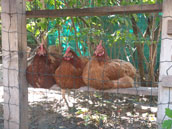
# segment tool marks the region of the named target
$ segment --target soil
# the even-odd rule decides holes
[[[157,97],[142,96],[124,95],[114,94],[100,93],[94,93],[74,91],[68,91],[68,94],[66,95],[70,108],[68,109],[66,104],[62,99],[60,91],[41,90],[29,89],[29,129],[114,129],[153,129],[157,128],[156,122],[157,104]]]

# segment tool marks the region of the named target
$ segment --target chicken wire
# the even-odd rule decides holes
[[[58,88],[57,90],[37,89],[29,87],[28,89],[29,101],[29,129],[51,129],[64,128],[68,129],[93,128],[145,128],[157,128],[156,116],[157,106],[157,101],[157,97],[152,95],[152,90],[149,96],[140,95],[138,89],[141,85],[140,81],[136,76],[134,86],[137,92],[135,95],[120,94],[118,89],[113,93],[109,93],[102,91],[96,91],[92,92],[89,85],[87,91],[73,90],[68,90],[68,101],[72,109],[68,110],[61,97],[61,93]],[[119,58],[128,61],[130,61],[134,64],[134,61],[137,60],[136,51],[134,57],[133,55],[134,60],[126,60],[126,54],[124,48],[131,47],[129,43],[132,42],[136,42],[136,40],[132,41],[131,40],[125,41],[122,51],[122,53],[119,49],[121,48],[119,40],[118,43],[120,45],[114,44],[111,46],[106,46],[105,42],[109,42],[106,35],[91,35],[92,33],[91,31],[90,34],[97,42],[93,43],[90,49],[94,49],[98,42],[103,39],[103,44],[105,48],[111,58]],[[97,0],[92,0],[90,1],[85,1],[85,7],[99,7],[99,5],[96,5]],[[114,32],[113,28],[109,25],[103,24],[103,28],[109,28],[104,32],[107,33]],[[26,2],[33,7],[32,10],[40,9],[36,2]],[[20,54],[20,52],[16,52],[9,50],[10,58],[14,58],[15,54]],[[64,48],[63,53],[64,53],[66,49],[67,43],[70,39],[68,39],[62,43]],[[104,23],[111,17],[107,16],[99,16],[99,18],[105,20]],[[33,18],[32,24],[37,28],[37,18]],[[3,129],[3,116],[0,116],[1,124]],[[57,35],[53,35],[57,43],[58,43]],[[65,40],[66,36],[60,36],[61,40]],[[76,6],[75,4],[74,7],[80,7],[79,0]],[[125,25],[122,25],[121,28],[128,29],[130,27],[125,27]],[[69,32],[69,35],[75,36],[74,32]],[[80,29],[78,32],[83,30],[84,26],[81,25]],[[83,37],[84,41],[82,42],[87,42],[87,37]],[[76,45],[72,48],[77,52],[77,47]],[[148,85],[152,88],[152,83],[148,81]],[[4,69],[13,70],[15,69],[10,69],[3,65]],[[117,53],[111,51],[112,48],[119,51],[115,52]],[[122,16],[127,19],[127,14],[123,14]],[[30,45],[33,51],[36,46]],[[158,85],[159,81],[157,80],[153,83]],[[62,28],[60,33],[64,33],[64,28]],[[10,36],[10,33],[16,33],[8,31],[8,36]],[[1,102],[1,108],[5,103]],[[104,5],[109,6],[105,1]],[[49,22],[53,19],[48,18]],[[156,61],[158,64],[163,62]],[[7,87],[16,87],[10,85]],[[90,19],[93,17],[85,17]],[[91,28],[95,27],[91,24]],[[73,42],[77,42],[75,38]],[[7,51],[2,49],[2,52]],[[166,72],[171,69],[171,66]],[[2,112],[0,115],[3,115],[3,109]],[[145,20],[142,16],[141,19]],[[161,15],[157,16],[161,18]],[[78,20],[76,17],[76,23]],[[19,72],[25,72],[24,70]],[[169,97],[169,103],[170,101],[170,95]],[[142,27],[143,23],[142,25],[138,27]],[[69,43],[68,45],[73,45]],[[23,52],[26,54],[28,52]],[[91,57],[88,58],[91,60]],[[8,103],[9,106],[11,103]],[[163,39],[159,39],[162,41]],[[129,49],[127,52],[129,53]],[[134,65],[138,66],[138,64]],[[44,74],[45,76],[48,74]],[[79,43],[79,36],[78,41]],[[115,49],[113,48],[118,47]],[[169,90],[170,93],[170,87]]]

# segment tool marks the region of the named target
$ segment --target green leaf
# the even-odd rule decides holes
[[[101,4],[101,0],[96,1],[98,2],[98,6],[102,5]]]
[[[172,118],[172,110],[168,108],[166,108],[166,112],[165,110],[166,115],[170,118]]]
[[[36,38],[40,33],[40,31],[38,30],[36,30],[35,34]]]
[[[172,120],[165,120],[162,125],[162,128],[165,129],[171,129],[172,127]]]
[[[32,31],[32,28],[30,24],[27,24],[26,27],[28,31]]]

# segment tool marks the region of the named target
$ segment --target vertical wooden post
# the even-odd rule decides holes
[[[26,62],[26,49],[27,45],[26,40],[26,27],[25,6],[25,1],[23,0],[3,0],[1,1],[2,9],[1,17],[2,21],[2,41],[3,63],[3,73],[4,95],[4,128],[7,129],[28,129],[28,108],[27,110],[28,102],[28,97],[27,84],[25,76]]]
[[[170,107],[168,108],[172,108],[172,105],[168,103],[172,103],[172,35],[168,35],[168,29],[169,29],[168,25],[168,21],[172,19],[172,0],[164,0],[163,5],[163,10],[162,27],[161,46],[160,63],[160,74],[159,78],[160,82],[159,84],[158,101],[158,118],[157,122],[160,123],[162,123],[165,117],[166,120],[165,113],[165,108]],[[161,124],[159,124],[159,128],[161,128]]]

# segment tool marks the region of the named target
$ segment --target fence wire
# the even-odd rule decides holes
[[[28,51],[20,51],[12,50],[12,44],[10,40],[5,42],[9,44],[8,48],[1,48],[3,61],[7,60],[11,61],[23,56],[27,56],[28,66],[32,66],[31,72],[26,72],[26,69],[22,69],[11,66],[9,61],[9,66],[3,65],[0,71],[0,78],[2,83],[2,71],[8,71],[8,79],[12,76],[14,72],[24,73],[32,75],[32,79],[30,83],[34,83],[36,76],[45,76],[45,78],[53,76],[58,77],[62,79],[66,78],[76,80],[83,77],[72,75],[63,76],[48,72],[38,73],[37,70],[42,68],[38,61],[36,65],[38,66],[35,71],[33,62],[39,46],[42,41],[42,36],[48,37],[44,43],[48,52],[48,46],[56,45],[58,50],[59,63],[65,61],[63,56],[69,46],[78,55],[79,59],[84,57],[88,59],[88,85],[79,89],[70,89],[66,89],[66,95],[70,108],[68,108],[62,97],[61,87],[54,84],[51,88],[35,88],[29,84],[28,91],[28,107],[29,129],[57,129],[61,128],[68,129],[115,129],[124,128],[134,129],[139,128],[143,129],[150,128],[157,128],[157,125],[162,123],[157,121],[157,106],[160,105],[167,104],[169,108],[171,104],[170,95],[170,87],[169,90],[169,103],[158,103],[157,97],[158,93],[159,75],[159,65],[162,63],[171,63],[171,61],[160,61],[160,53],[161,41],[168,39],[160,37],[161,33],[161,19],[167,17],[162,17],[162,13],[136,14],[125,14],[120,15],[98,16],[73,17],[51,18],[29,18],[26,25],[27,33],[19,33],[16,31],[11,30],[12,17],[10,16],[14,14],[21,15],[26,15],[21,13],[8,12],[0,12],[9,15],[10,23],[9,29],[4,31],[2,26],[1,31],[9,37],[13,34],[27,35],[27,41]],[[118,88],[108,90],[108,91],[92,89],[91,81],[102,82],[103,87],[105,83],[106,72],[105,70],[108,65],[102,65],[103,73],[99,80],[95,78],[90,78],[91,61],[94,59],[93,55],[100,40],[103,40],[103,46],[110,59],[120,59],[126,62],[130,62],[136,69],[136,75],[134,79],[134,85],[132,89],[122,89]],[[128,1],[118,1],[109,0],[105,1],[93,0],[87,0],[65,1],[51,0],[45,1],[33,0],[25,2],[27,11],[33,10],[52,9],[85,8],[91,7],[90,8],[106,6],[112,6],[116,5],[121,6],[137,4],[141,5],[148,4],[161,3],[161,1],[156,0],[153,2],[142,0],[134,2]],[[8,80],[8,85],[1,83],[0,98],[0,128],[4,128],[4,120],[9,123],[21,124],[10,119],[11,115],[16,112],[10,110],[12,106],[20,107],[22,105],[16,105],[13,98],[19,89],[18,86]],[[49,55],[45,55],[46,59],[44,69],[48,69],[49,63]],[[69,69],[70,70],[78,64],[75,60]],[[8,116],[3,116],[4,110],[8,110]],[[76,88],[76,81],[73,81],[71,85]],[[171,65],[166,73],[171,70]],[[106,59],[102,63],[107,64]],[[113,74],[119,74],[117,70]],[[99,66],[93,68],[98,70]],[[6,97],[7,101],[2,101]],[[13,93],[15,89],[17,91]]]

